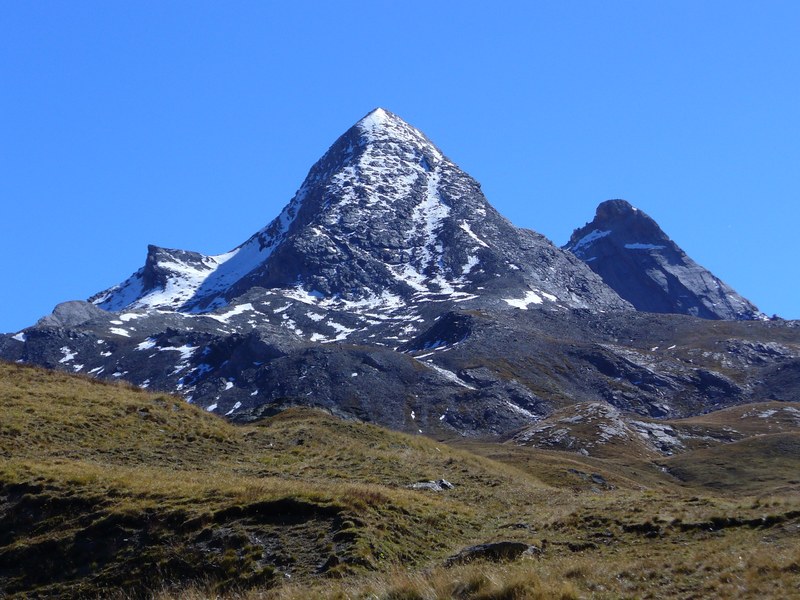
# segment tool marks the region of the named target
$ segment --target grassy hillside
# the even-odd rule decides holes
[[[800,433],[781,433],[756,436],[733,443],[700,450],[660,461],[672,476],[689,485],[702,489],[734,494],[758,494],[767,489],[773,494],[796,495],[800,492]]]
[[[291,410],[252,426],[234,426],[176,398],[17,365],[0,364],[0,595],[11,597],[236,597],[522,598],[551,597],[785,597],[800,593],[800,507],[795,478],[800,466],[792,434],[762,435],[733,453],[700,450],[657,462],[625,455],[612,459],[477,442],[449,443],[406,435],[308,410]],[[468,545],[501,540],[523,542],[535,547],[528,557],[506,564],[480,562],[444,567],[445,559]],[[453,484],[452,490],[411,489],[411,484],[442,478]],[[727,473],[736,468],[736,486],[720,485],[718,473]],[[760,457],[757,468],[743,468],[741,457]]]

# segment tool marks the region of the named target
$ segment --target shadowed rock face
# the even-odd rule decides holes
[[[707,270],[695,262],[665,234],[653,219],[624,200],[610,200],[599,204],[594,220],[574,232],[565,248],[571,251],[584,262],[621,296],[639,310],[651,312],[686,314],[708,319],[747,320],[764,318],[756,307]]]

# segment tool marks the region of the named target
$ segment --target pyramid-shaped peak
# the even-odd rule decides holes
[[[377,107],[364,116],[357,124],[358,127],[366,131],[368,130],[381,129],[389,127],[393,125],[398,125],[410,127],[403,119],[391,112],[381,107]]]
[[[379,107],[373,110],[356,123],[354,127],[358,132],[360,138],[367,144],[375,142],[393,142],[424,147],[433,153],[436,158],[442,158],[442,154],[427,136],[397,115],[383,108]]]
[[[333,306],[343,302],[374,306],[410,306],[432,296],[442,301],[503,295],[504,305],[527,307],[530,303],[559,301],[578,307],[628,308],[573,256],[557,252],[550,242],[530,232],[518,230],[488,203],[478,183],[445,157],[423,133],[386,109],[376,108],[342,134],[310,170],[301,187],[280,215],[235,249],[216,257],[152,247],[145,266],[121,284],[91,298],[100,307],[116,310],[132,307],[176,310],[195,313],[214,310],[259,288],[274,294],[300,293]],[[575,293],[575,280],[586,293]],[[496,291],[488,293],[488,281]]]
[[[394,119],[401,119],[389,111],[381,107],[376,107],[361,119],[360,123],[369,123],[377,125],[384,123],[389,120]]]

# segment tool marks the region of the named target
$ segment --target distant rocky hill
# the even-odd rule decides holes
[[[312,168],[297,193],[277,218],[230,252],[214,256],[150,246],[144,266],[129,278],[86,301],[66,302],[29,329],[0,337],[0,357],[176,393],[208,411],[242,422],[257,419],[291,406],[318,406],[344,417],[376,422],[400,430],[441,435],[507,435],[579,402],[603,402],[643,416],[680,418],[752,401],[797,399],[800,388],[800,330],[792,323],[763,320],[757,309],[683,254],[647,216],[619,200],[601,204],[596,221],[577,231],[564,250],[537,233],[513,226],[488,203],[476,181],[462,171],[420,132],[390,112],[377,108],[344,133]]]

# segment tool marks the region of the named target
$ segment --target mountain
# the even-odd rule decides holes
[[[445,157],[423,134],[388,111],[375,109],[339,138],[310,171],[298,192],[277,218],[230,252],[215,256],[150,246],[145,266],[126,281],[90,299],[103,309],[116,311],[137,308],[162,309],[196,313],[224,306],[256,287],[287,292],[312,304],[358,311],[361,306],[395,308],[426,300],[467,300],[477,296],[544,300],[575,307],[616,309],[628,306],[569,254],[560,251],[541,235],[514,227],[487,202],[478,183]]]
[[[737,404],[796,398],[800,387],[800,328],[784,321],[710,321],[689,316],[638,311],[577,256],[588,241],[564,251],[536,232],[515,227],[489,204],[478,185],[420,132],[390,112],[377,108],[344,133],[311,169],[296,195],[274,220],[232,251],[217,256],[150,246],[144,266],[126,280],[84,301],[66,301],[32,327],[0,338],[0,358],[171,392],[206,410],[239,422],[253,421],[294,406],[318,407],[338,416],[378,423],[395,429],[438,436],[507,436],[576,403],[605,403],[623,411],[654,418],[682,418]],[[663,245],[651,236],[624,243]],[[632,280],[641,267],[629,261]]]
[[[764,317],[752,303],[735,292],[732,288],[694,261],[664,233],[655,221],[642,211],[623,200],[610,200],[599,204],[594,220],[575,230],[565,248],[587,263],[612,288],[638,310],[651,312],[687,314],[707,319],[750,320]]]

